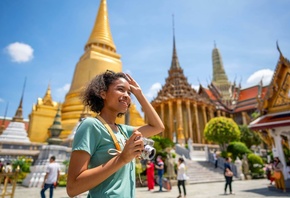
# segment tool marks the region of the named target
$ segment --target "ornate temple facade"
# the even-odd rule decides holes
[[[213,71],[213,78],[211,84],[207,88],[200,85],[199,91],[199,95],[208,98],[211,102],[215,104],[216,110],[214,114],[216,116],[222,116],[229,117],[235,120],[236,123],[240,125],[248,125],[253,118],[253,114],[257,112],[257,109],[259,105],[258,101],[264,98],[268,88],[268,86],[263,86],[262,79],[259,84],[254,86],[242,89],[241,84],[237,85],[236,82],[229,82],[223,66],[222,59],[221,55],[219,51],[215,46],[212,53]]]
[[[238,125],[248,125],[253,119],[253,114],[257,113],[257,110],[259,106],[259,101],[264,98],[268,89],[268,86],[263,86],[262,81],[258,84],[254,86],[242,89],[240,85],[236,85],[236,82],[231,83],[229,81],[224,68],[221,55],[218,48],[215,46],[212,52],[213,78],[211,83],[206,87],[200,86],[198,92],[194,90],[188,82],[179,63],[176,49],[175,38],[173,38],[173,53],[171,66],[165,84],[151,103],[162,119],[165,125],[165,130],[161,135],[172,140],[177,139],[178,142],[183,142],[191,138],[194,143],[206,143],[203,133],[206,123],[212,118],[222,116],[232,118]]]
[[[249,128],[250,128],[261,133],[263,137],[267,137],[268,143],[271,147],[273,152],[273,156],[278,157],[283,165],[283,172],[285,176],[284,180],[287,180],[287,155],[284,151],[287,149],[290,150],[290,62],[283,56],[277,44],[277,46],[280,56],[270,84],[264,98],[258,101],[258,105],[259,104],[258,108],[260,113],[260,117],[250,123]],[[288,177],[288,184],[285,185],[289,188],[290,186],[290,177]]]
[[[38,98],[37,103],[33,105],[32,111],[29,117],[30,122],[29,123],[28,135],[31,141],[34,142],[40,142],[45,143],[47,140],[49,136],[48,129],[53,122],[56,114],[57,113],[58,103],[52,100],[50,85],[48,87],[45,94],[43,98]]]
[[[164,84],[156,97],[151,103],[157,112],[160,116],[165,126],[165,131],[161,134],[165,137],[175,141],[180,143],[184,143],[190,138],[196,143],[205,143],[203,135],[203,131],[207,122],[214,116],[215,107],[213,103],[208,99],[199,95],[192,87],[188,82],[179,63],[174,36],[173,39],[173,49],[172,60],[170,68],[168,72],[168,76]]]

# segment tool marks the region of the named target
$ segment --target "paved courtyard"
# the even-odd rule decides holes
[[[222,182],[195,184],[187,185],[187,198],[208,198],[223,197],[228,198],[232,197],[237,198],[258,198],[262,197],[273,198],[277,198],[290,197],[290,192],[285,193],[269,190],[266,186],[270,183],[265,179],[261,179],[259,180],[235,181],[232,184],[235,195],[224,195],[224,183]],[[178,195],[178,191],[177,186],[173,186],[172,191],[158,192],[158,187],[156,186],[154,191],[147,191],[147,188],[136,188],[136,198],[146,198],[150,197],[159,198],[176,198]],[[14,198],[40,198],[40,188],[26,188],[21,186],[17,186]],[[61,187],[55,189],[54,198],[68,198],[65,188]],[[85,198],[87,195],[87,193],[83,193],[82,195],[78,196],[78,198]],[[46,192],[48,198],[48,189]]]

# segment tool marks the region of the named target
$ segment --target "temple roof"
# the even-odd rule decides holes
[[[283,112],[271,114],[268,114],[260,117],[251,123],[250,122],[249,128],[253,129],[251,130],[256,130],[269,129],[277,127],[290,126],[290,111],[286,111],[288,112]]]
[[[272,80],[268,88],[266,95],[260,103],[259,108],[261,116],[255,120],[251,123],[250,123],[249,127],[254,130],[267,129],[286,126],[290,126],[290,110],[289,112],[290,106],[290,62],[284,57],[279,48],[277,43],[277,47],[280,54],[279,60],[276,67]]]
[[[170,99],[174,99],[181,98],[199,101],[203,100],[204,102],[206,98],[203,98],[199,95],[197,93],[188,82],[188,81],[183,72],[183,70],[180,66],[178,59],[175,41],[175,35],[173,38],[173,49],[171,66],[169,71],[168,72],[169,76],[166,79],[165,85],[163,85],[161,90],[159,91],[157,97],[152,101],[157,103],[163,101]]]

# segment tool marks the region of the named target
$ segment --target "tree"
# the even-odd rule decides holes
[[[256,145],[260,145],[262,142],[262,140],[260,136],[257,132],[255,132],[248,128],[248,126],[244,125],[239,125],[240,133],[241,131],[241,136],[240,141],[245,143],[248,148],[251,148],[251,146]]]
[[[219,144],[221,148],[222,152],[226,150],[227,144],[233,141],[238,141],[240,138],[240,131],[238,126],[231,118],[221,117],[215,117],[210,120],[206,125],[204,131],[205,138],[209,141],[211,141]]]

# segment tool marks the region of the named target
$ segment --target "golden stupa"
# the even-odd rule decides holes
[[[69,136],[79,120],[84,110],[84,106],[80,98],[80,94],[84,86],[97,75],[106,71],[109,70],[116,72],[122,72],[122,67],[121,56],[116,52],[116,48],[112,38],[109,22],[107,6],[107,0],[101,0],[95,23],[90,36],[84,48],[85,52],[80,58],[78,63],[76,65],[70,89],[66,95],[65,100],[61,107],[61,119],[63,130],[59,138],[65,139]],[[57,104],[52,103],[51,105],[50,111],[39,113],[37,117],[35,116],[37,109],[33,108],[30,118],[32,124],[29,130],[30,137],[33,141],[42,142],[46,141],[48,134],[48,128],[52,123],[57,110]],[[126,123],[132,125],[136,126],[144,124],[144,120],[136,109],[136,105],[132,104],[129,110],[129,112],[126,118]],[[118,123],[125,123],[125,116],[117,120]],[[33,119],[42,120],[42,122],[37,122]],[[39,138],[37,134],[42,134]],[[40,104],[38,105],[42,106],[45,104]]]

